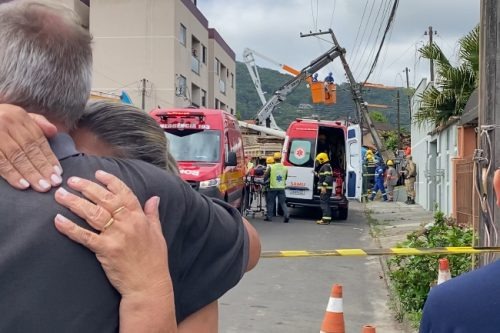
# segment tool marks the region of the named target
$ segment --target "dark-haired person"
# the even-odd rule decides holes
[[[151,304],[164,304],[175,298],[175,318],[180,323],[212,303],[238,282],[252,260],[249,255],[252,251],[250,236],[237,211],[221,202],[214,202],[196,193],[177,176],[142,161],[97,157],[83,154],[76,149],[73,140],[68,134],[84,114],[84,108],[90,89],[92,60],[89,35],[75,19],[74,13],[51,5],[26,1],[16,1],[0,5],[0,103],[13,104],[45,117],[56,126],[58,134],[51,138],[51,146],[58,159],[57,163],[43,154],[47,148],[41,141],[34,144],[22,140],[31,133],[28,124],[14,132],[7,126],[0,137],[0,142],[9,137],[21,140],[0,154],[0,168],[12,184],[20,188],[27,188],[26,183],[38,191],[48,191],[52,185],[71,179],[71,188],[96,177],[107,186],[108,193],[100,201],[91,197],[90,213],[84,216],[91,227],[76,215],[56,203],[53,193],[44,194],[31,190],[19,191],[0,181],[0,215],[0,254],[0,332],[116,332],[146,324],[141,330],[151,332],[165,330],[164,321],[157,324],[154,319],[172,316],[172,306],[156,307],[157,311],[149,311]],[[170,291],[167,280],[155,283],[148,289],[120,296],[120,286],[112,286],[100,264],[93,253],[61,236],[53,227],[54,216],[63,216],[104,239],[119,244],[127,240],[118,234],[118,224],[127,212],[141,213],[138,209],[149,197],[146,213],[151,213],[157,205],[164,237],[168,246],[168,265],[174,296]],[[112,174],[122,180],[123,186],[113,187],[111,180],[97,176],[98,169],[106,176]],[[131,189],[139,204],[132,205],[130,193],[121,195],[125,185]],[[56,196],[71,197],[71,191],[58,189]],[[32,170],[40,170],[36,176],[29,176]],[[96,191],[90,190],[82,194],[89,196]],[[95,239],[87,235],[82,242]],[[95,253],[100,258],[104,253]],[[46,169],[46,162],[52,166]],[[60,168],[64,170],[63,180]]]

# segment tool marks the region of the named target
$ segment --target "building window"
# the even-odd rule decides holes
[[[207,58],[207,49],[203,44],[202,47],[202,60],[203,64],[206,64]]]
[[[179,96],[186,96],[187,84],[187,80],[185,76],[179,75],[176,89],[176,95]]]
[[[206,91],[202,89],[201,94],[201,104],[203,107],[207,107],[206,102],[207,97],[207,93]]]
[[[179,36],[179,40],[182,45],[186,46],[187,34],[187,30],[185,26],[181,23],[180,26]]]
[[[231,73],[231,88],[234,88],[234,75],[235,74]]]
[[[232,108],[231,107],[230,112],[233,116],[234,114],[234,109]]]
[[[215,71],[217,75],[220,75],[220,62],[216,57],[215,59]]]
[[[215,109],[219,109],[220,107],[220,102],[216,97],[215,102]]]

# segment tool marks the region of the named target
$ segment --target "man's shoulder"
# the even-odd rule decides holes
[[[146,189],[155,190],[175,186],[175,184],[180,184],[179,177],[165,170],[159,168],[151,164],[138,160],[115,158],[91,156],[92,155],[80,155],[70,157],[61,161],[65,175],[77,175],[93,179],[94,171],[101,170],[111,173],[116,176],[126,183],[132,190]]]

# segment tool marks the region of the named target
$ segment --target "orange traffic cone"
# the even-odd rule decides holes
[[[451,279],[451,274],[450,272],[448,259],[444,258],[440,258],[442,259],[439,259],[439,266],[438,279],[437,283],[438,285],[446,281]]]
[[[376,333],[376,329],[375,326],[368,325],[364,325],[362,331],[362,333]]]
[[[331,291],[331,295],[328,303],[323,321],[321,327],[320,333],[345,333],[345,328],[343,312],[342,287],[340,284],[334,284]]]

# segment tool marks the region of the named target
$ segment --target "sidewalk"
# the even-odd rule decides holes
[[[370,224],[373,236],[381,248],[387,248],[394,247],[398,243],[406,240],[406,235],[416,230],[420,230],[423,225],[433,221],[433,212],[426,211],[419,204],[409,205],[405,204],[406,198],[406,192],[403,186],[396,188],[394,192],[394,202],[385,202],[379,197],[373,201],[369,201],[365,205],[365,212],[371,219]]]
[[[407,234],[417,230],[421,230],[425,224],[433,221],[433,212],[426,211],[419,204],[409,205],[404,203],[407,197],[404,186],[396,188],[394,192],[394,202],[384,202],[381,197],[377,197],[374,201],[368,201],[365,205],[365,212],[368,216],[371,233],[376,242],[380,248],[389,248],[394,247],[399,243],[406,240]],[[389,278],[389,273],[386,260],[388,256],[384,256],[379,258],[384,277],[389,293],[389,297],[395,313],[400,312],[400,306]],[[403,320],[404,333],[416,333],[415,329],[411,328],[408,322]]]

